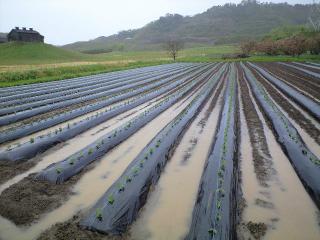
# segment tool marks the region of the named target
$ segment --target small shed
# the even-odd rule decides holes
[[[7,34],[8,41],[12,41],[31,42],[44,42],[44,36],[43,36],[38,32],[33,29],[34,28],[28,28],[30,29],[25,28],[19,29],[19,27],[15,27],[15,29],[13,29]]]

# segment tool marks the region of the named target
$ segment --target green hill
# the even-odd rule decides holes
[[[84,61],[88,59],[87,55],[81,53],[60,48],[48,44],[40,43],[29,43],[11,42],[0,44],[0,65],[21,64],[29,64],[56,63],[76,61]]]
[[[266,34],[276,27],[288,25],[304,25],[308,22],[308,18],[311,14],[313,5],[309,4],[304,4],[290,5],[286,3],[259,3],[254,0],[246,0],[239,4],[226,4],[222,6],[215,6],[200,14],[192,16],[182,16],[178,14],[169,14],[154,21],[139,29],[133,30],[123,31],[111,36],[106,37],[102,36],[93,40],[65,45],[64,48],[85,52],[97,52],[127,50],[143,50],[160,49],[162,44],[168,39],[174,37],[182,38],[188,47],[227,43],[238,43],[249,38],[254,39],[260,39]]]

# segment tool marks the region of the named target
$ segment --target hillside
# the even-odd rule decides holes
[[[38,43],[26,43],[10,42],[6,43],[0,44],[0,65],[21,64],[31,64],[38,63],[40,64],[44,62],[47,63],[54,63],[72,61],[79,61],[84,60],[89,57],[84,54],[56,47],[48,44]]]
[[[91,52],[104,52],[118,50],[135,50],[160,48],[160,47],[166,39],[177,36],[185,41],[188,46],[194,46],[225,43],[237,43],[247,38],[259,39],[276,27],[288,25],[301,25],[306,24],[311,12],[312,5],[290,5],[286,3],[272,4],[274,3],[258,3],[253,0],[244,1],[240,4],[227,4],[223,6],[215,6],[200,14],[192,16],[183,16],[176,14],[169,14],[154,21],[139,29],[133,30],[123,31],[111,36],[106,37],[102,36],[93,40],[65,45],[64,48],[80,51]]]

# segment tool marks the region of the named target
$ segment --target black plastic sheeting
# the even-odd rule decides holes
[[[155,106],[134,118],[113,131],[108,133],[79,151],[76,153],[57,163],[52,164],[38,174],[36,178],[40,180],[45,180],[54,183],[60,184],[79,172],[86,166],[107,153],[111,149],[132,135],[149,122],[178,101],[180,99],[187,95],[195,86],[199,84],[200,81],[194,80],[192,84],[180,90],[170,97],[168,97]],[[201,77],[203,82],[210,74],[211,70],[203,74]]]
[[[200,182],[199,188],[195,205],[193,211],[191,225],[186,239],[195,240],[218,239],[235,239],[235,211],[234,207],[236,203],[236,187],[235,182],[237,178],[234,172],[236,164],[236,154],[237,144],[236,131],[237,88],[236,75],[234,65],[232,65],[227,87],[224,97],[224,104],[220,114],[220,119],[217,134],[216,132],[212,150],[206,162]]]
[[[0,123],[2,123],[2,119],[13,118],[19,116],[21,120],[21,116],[24,116],[22,111],[26,111],[30,114],[31,112],[42,113],[59,108],[68,106],[72,104],[79,103],[107,96],[118,91],[130,88],[139,86],[143,86],[144,84],[151,83],[160,79],[172,76],[173,74],[177,74],[186,70],[183,68],[178,70],[172,71],[164,71],[164,73],[160,74],[151,75],[151,77],[145,76],[131,80],[122,82],[121,80],[115,83],[106,86],[102,84],[104,86],[98,87],[93,87],[89,90],[68,95],[61,96],[56,98],[48,99],[40,101],[18,105],[16,106],[4,108],[0,109],[0,115],[11,114],[16,113],[15,115],[11,116],[12,115],[6,116],[0,119]]]
[[[75,125],[70,125],[60,130],[57,129],[55,132],[45,136],[40,136],[32,141],[23,144],[13,149],[0,152],[0,161],[20,161],[28,159],[33,157],[37,154],[43,152],[49,148],[61,142],[64,142],[69,139],[113,117],[119,114],[129,110],[134,107],[138,106],[143,103],[153,99],[171,89],[169,88],[164,88],[164,90],[152,92],[137,100],[131,103],[122,105],[117,108],[104,112],[102,112],[84,120],[82,120]],[[199,81],[195,81],[196,84]]]
[[[288,157],[302,182],[310,194],[319,209],[320,207],[320,160],[311,152],[303,141],[298,132],[295,128],[282,112],[278,108],[261,84],[257,81],[249,69],[242,65],[244,69],[246,77],[252,89],[254,95],[260,105],[271,122],[274,130],[277,136],[277,140]]]
[[[91,210],[88,216],[80,222],[80,226],[88,229],[105,233],[120,234],[124,232],[127,228],[136,218],[139,210],[145,203],[151,186],[156,184],[164,167],[177,143],[185,131],[196,115],[201,109],[217,84],[218,80],[221,75],[222,71],[211,78],[208,84],[203,87],[201,91],[181,113],[157,134],[154,138],[138,155],[129,165],[122,175],[107,191]]]
[[[320,80],[320,74],[315,72],[313,72],[309,70],[305,69],[301,67],[299,67],[289,64],[281,62],[278,63],[286,66],[291,67],[306,73],[314,77],[318,78],[319,82]]]
[[[266,71],[259,67],[251,63],[249,63],[249,65],[256,69],[258,72],[268,80],[278,87],[280,90],[286,94],[301,106],[309,112],[318,120],[320,120],[320,105],[308,97],[307,97],[282,81],[278,79]]]
[[[207,68],[200,68],[202,69],[193,73],[189,72],[194,70],[194,69],[186,71],[185,73],[176,75],[175,76],[158,81],[152,84],[147,85],[122,94],[111,97],[106,100],[95,103],[57,115],[51,118],[44,119],[40,121],[20,127],[15,128],[9,131],[4,131],[0,136],[0,143],[17,139],[28,135],[33,133],[53,126],[64,122],[77,117],[100,109],[109,105],[126,99],[161,86],[169,83],[170,85],[164,88],[166,92],[167,91],[180,85],[186,81],[187,79],[196,75]],[[170,82],[188,73],[191,74],[187,77],[185,77],[170,84]],[[160,89],[157,93],[158,94],[164,90]]]
[[[42,83],[38,83],[18,86],[12,87],[0,88],[0,93],[1,95],[0,100],[5,99],[13,99],[16,97],[22,97],[26,94],[32,93],[37,94],[49,90],[51,90],[46,93],[54,92],[54,89],[66,90],[76,84],[85,82],[89,84],[101,80],[99,79],[105,80],[116,77],[116,78],[120,77],[124,77],[128,75],[134,75],[152,71],[156,71],[161,69],[168,68],[168,66],[187,66],[191,64],[183,64],[179,64],[161,65],[157,66],[147,67],[140,68],[113,72],[91,75],[82,77],[72,78],[64,80],[55,81]]]
[[[18,105],[45,100],[52,99],[51,101],[55,102],[60,99],[56,97],[62,97],[67,95],[72,96],[74,94],[94,89],[105,86],[110,86],[120,82],[125,83],[130,80],[135,79],[142,79],[142,77],[149,78],[169,71],[178,70],[178,67],[173,68],[167,67],[166,69],[158,70],[137,74],[133,74],[127,75],[120,77],[119,76],[110,78],[100,78],[95,81],[85,82],[78,84],[70,84],[66,87],[55,87],[54,93],[52,87],[47,90],[31,92],[8,97],[1,97],[0,108]],[[12,98],[11,100],[8,98]]]

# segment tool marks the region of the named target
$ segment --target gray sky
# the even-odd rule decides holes
[[[79,41],[92,39],[101,36],[108,36],[122,30],[132,29],[141,27],[167,13],[178,13],[182,15],[193,15],[202,12],[215,5],[221,5],[227,2],[239,3],[242,0],[0,0],[0,32],[9,32],[14,26],[25,27],[33,27],[45,36],[45,42],[58,45]],[[287,0],[285,1],[291,4],[300,3],[311,3],[313,0]],[[270,2],[283,2],[286,0],[272,0]]]

